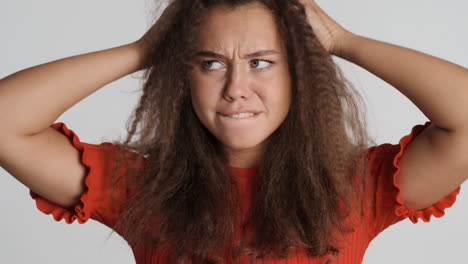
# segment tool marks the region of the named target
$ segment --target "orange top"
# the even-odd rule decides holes
[[[405,136],[395,145],[387,143],[369,148],[369,165],[366,176],[368,185],[363,198],[372,202],[372,209],[365,212],[364,227],[347,234],[343,237],[345,245],[333,263],[340,264],[357,264],[362,262],[366,250],[372,239],[389,226],[408,217],[414,224],[420,219],[428,223],[431,216],[440,217],[444,215],[444,210],[454,204],[461,187],[459,187],[435,204],[423,210],[414,210],[403,206],[399,193],[398,179],[399,169],[398,160],[403,155],[406,146],[418,134],[431,123],[427,121],[424,125],[415,125],[410,134]],[[114,224],[120,212],[112,209],[110,194],[110,180],[108,176],[117,147],[111,143],[105,142],[98,145],[81,142],[76,134],[61,122],[50,126],[68,137],[73,145],[82,152],[82,162],[88,169],[85,181],[86,188],[81,197],[81,202],[72,210],[61,207],[49,201],[30,190],[30,195],[35,200],[37,208],[45,214],[51,214],[57,222],[65,218],[66,224],[72,224],[76,218],[81,225],[90,218],[100,222],[110,227]],[[258,174],[256,168],[237,168],[229,167],[230,171],[238,180],[241,201],[242,219],[247,219],[252,205],[251,203],[253,182]],[[164,252],[131,246],[137,264],[163,264],[168,263],[165,259]],[[296,254],[283,263],[297,264],[302,263],[314,264],[323,263],[322,259],[316,258],[308,258],[303,251],[297,250]],[[252,231],[248,228],[239,231],[238,235],[247,236]],[[241,264],[248,263],[248,255],[239,259],[236,263]],[[265,259],[260,263],[275,263],[274,259]],[[120,192],[121,198],[125,199],[126,192]]]

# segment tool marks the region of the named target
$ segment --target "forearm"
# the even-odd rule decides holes
[[[340,51],[337,55],[364,68],[390,84],[411,100],[434,124],[450,131],[462,129],[468,129],[468,70],[463,67],[429,55],[413,50],[353,34],[349,34],[346,44],[340,46]]]
[[[15,73],[0,80],[0,129],[2,133],[14,133],[20,135],[35,134],[45,129],[67,110],[83,99],[107,84],[141,69],[142,61],[141,50],[133,43],[118,47],[70,57],[35,66]]]

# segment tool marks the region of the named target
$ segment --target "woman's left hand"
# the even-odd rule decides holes
[[[312,28],[324,48],[329,52],[334,55],[338,55],[342,46],[348,37],[353,34],[341,26],[323,11],[314,0],[299,0],[304,6],[306,10],[308,21]]]

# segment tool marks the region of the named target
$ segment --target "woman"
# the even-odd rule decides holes
[[[171,263],[190,260],[194,263],[275,261],[283,257],[290,263],[360,263],[371,240],[387,227],[406,218],[429,221],[430,216],[441,217],[444,209],[452,205],[466,177],[465,149],[467,145],[462,102],[459,95],[468,82],[468,74],[465,68],[420,53],[353,34],[336,23],[312,1],[198,1],[176,0],[164,13],[161,19],[138,41],[121,47],[53,62],[9,76],[0,82],[1,112],[16,113],[15,119],[2,116],[6,123],[0,158],[1,166],[30,188],[39,209],[69,223],[77,219],[81,224],[92,218],[112,228],[129,241],[138,263]],[[81,142],[63,123],[49,124],[65,110],[109,82],[141,69],[147,69],[144,90],[126,141],[93,145]],[[415,127],[398,145],[384,144],[376,146],[367,136],[364,121],[352,89],[346,82],[331,59],[333,54],[361,66],[393,85],[419,107],[432,121]],[[40,153],[40,158],[20,160],[18,145],[23,153]],[[35,92],[55,98],[46,104],[34,100]],[[17,110],[10,102],[28,101],[30,108]],[[138,141],[130,143],[141,122]],[[451,79],[450,92],[439,90]],[[58,93],[65,82],[70,92]],[[30,112],[40,113],[32,119]],[[445,72],[443,76],[428,73]]]

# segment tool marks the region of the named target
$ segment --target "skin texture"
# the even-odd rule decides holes
[[[230,161],[230,166],[245,168],[257,166],[259,157],[263,154],[265,140],[277,129],[284,120],[289,110],[291,102],[291,87],[287,59],[273,16],[264,6],[258,3],[240,7],[233,11],[222,7],[214,8],[208,15],[200,33],[199,44],[200,50],[209,51],[220,54],[226,58],[216,58],[212,56],[198,56],[194,66],[191,92],[192,104],[197,115],[201,121],[214,136],[222,143]],[[241,108],[254,109],[261,112],[255,119],[247,120],[234,119],[221,114]],[[274,54],[246,58],[247,55],[261,50],[273,50],[278,53]]]

